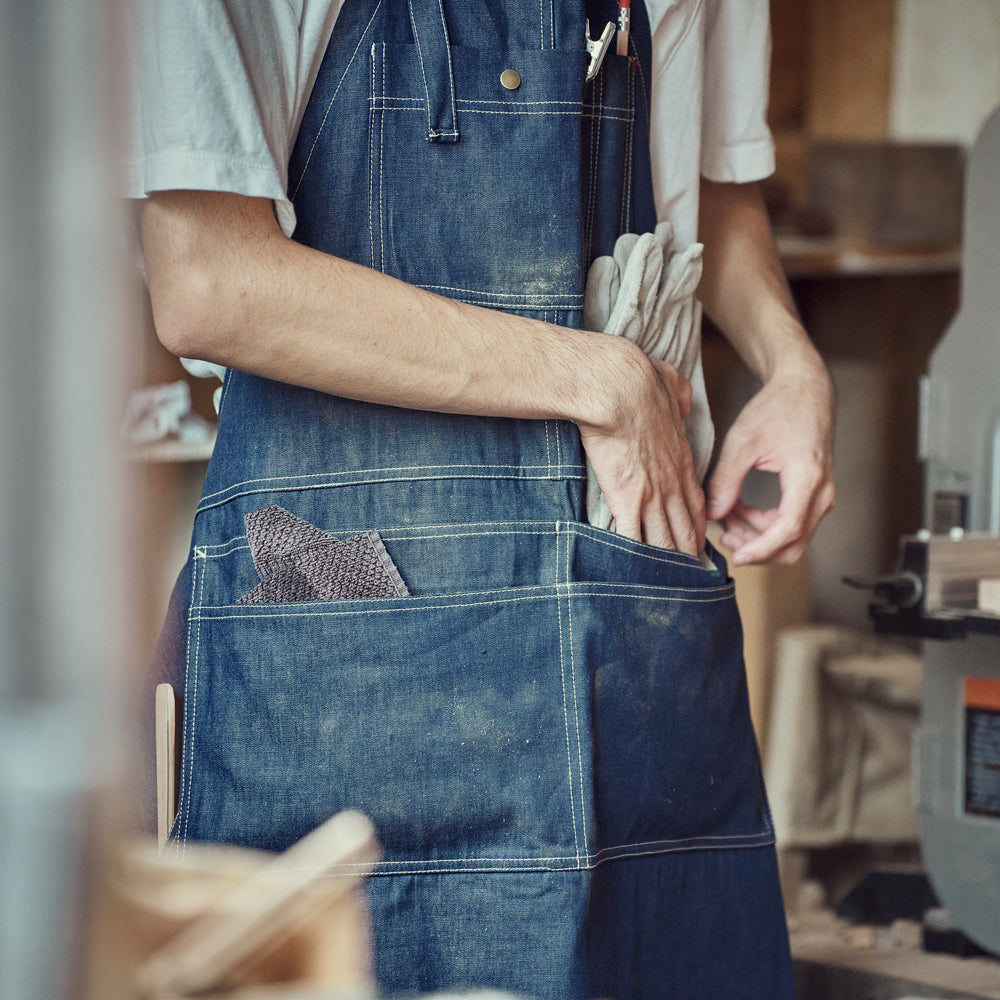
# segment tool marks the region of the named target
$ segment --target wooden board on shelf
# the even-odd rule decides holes
[[[174,439],[170,439],[132,447],[127,452],[129,461],[150,463],[155,462],[164,462],[168,463],[179,462],[208,461],[211,457],[215,442],[214,433],[207,441],[187,442]]]

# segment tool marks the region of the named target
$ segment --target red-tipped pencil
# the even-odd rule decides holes
[[[630,24],[630,0],[619,0],[619,4],[617,42],[616,50],[618,55],[623,56],[628,54],[628,48]]]

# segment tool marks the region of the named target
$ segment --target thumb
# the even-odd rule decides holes
[[[732,511],[738,500],[743,481],[748,471],[752,468],[753,462],[746,450],[737,447],[728,436],[723,443],[718,460],[707,487],[707,517],[712,520],[722,520]]]

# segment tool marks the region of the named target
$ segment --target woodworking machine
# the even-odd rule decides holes
[[[902,540],[898,571],[878,581],[872,613],[878,630],[921,638],[924,667],[922,714],[915,763],[923,854],[930,880],[956,927],[982,947],[1000,955],[1000,108],[988,120],[970,156],[966,194],[961,309],[934,352],[921,388],[921,452],[926,464],[924,530]]]

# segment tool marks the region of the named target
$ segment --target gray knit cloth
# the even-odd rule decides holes
[[[245,514],[246,530],[254,564],[262,582],[239,600],[240,604],[405,596],[409,593],[377,531],[368,531],[340,541],[278,506],[270,506]]]

